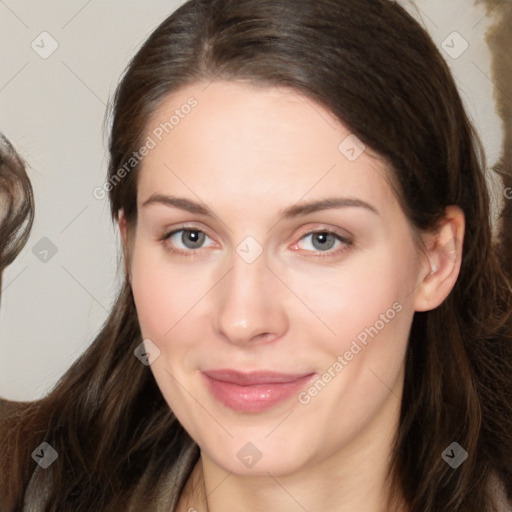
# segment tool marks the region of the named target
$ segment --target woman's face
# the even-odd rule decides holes
[[[231,81],[193,84],[172,95],[157,110],[148,127],[138,184],[138,216],[130,263],[131,283],[146,349],[156,357],[150,367],[167,403],[206,456],[227,470],[241,474],[288,474],[387,437],[396,427],[402,389],[404,358],[419,284],[429,272],[414,243],[412,231],[393,194],[384,165],[323,107],[289,89],[260,88]]]

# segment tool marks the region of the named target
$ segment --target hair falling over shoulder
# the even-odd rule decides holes
[[[166,95],[188,83],[205,79],[247,80],[261,85],[291,87],[330,109],[355,135],[389,162],[404,211],[417,230],[434,230],[448,204],[461,207],[467,221],[460,277],[448,298],[435,310],[415,314],[409,339],[401,414],[391,462],[390,481],[400,489],[411,512],[494,512],[493,482],[499,480],[512,501],[512,242],[512,201],[505,201],[500,236],[493,241],[490,219],[490,202],[482,148],[467,115],[448,67],[426,31],[395,1],[377,0],[189,0],[160,24],[132,59],[115,93],[111,115],[109,178],[119,170],[144,139],[151,114]],[[149,369],[132,355],[142,340],[130,285],[126,280],[99,334],[48,395],[31,403],[5,403],[0,414],[0,511],[9,512],[25,510],[47,512],[173,510],[200,452],[164,400]],[[10,147],[5,147],[0,158],[0,270],[9,265],[27,240],[33,217],[32,191],[22,162]],[[136,222],[137,167],[110,191],[112,218],[123,207],[128,224]],[[56,462],[43,471],[30,456],[43,441],[48,443],[60,454]],[[468,452],[468,459],[454,472],[440,456],[454,440]],[[501,166],[504,187],[510,186],[512,164],[509,151]]]

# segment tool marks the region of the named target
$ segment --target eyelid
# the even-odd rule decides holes
[[[203,233],[209,237],[209,238],[214,239],[211,235],[208,229],[202,226],[199,226],[193,223],[186,223],[184,224],[179,224],[175,226],[167,226],[163,228],[159,231],[159,236],[158,234],[159,239],[168,238],[177,232],[185,230],[194,231],[198,231]]]
[[[309,234],[316,233],[330,233],[339,237],[346,240],[352,240],[355,236],[347,230],[327,224],[317,223],[310,223],[300,229],[298,237],[301,238]]]

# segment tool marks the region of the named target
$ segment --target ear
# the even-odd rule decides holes
[[[421,268],[424,278],[415,291],[415,311],[426,311],[434,309],[444,301],[451,291],[459,275],[461,265],[463,244],[465,228],[465,219],[464,214],[458,206],[450,206],[445,209],[445,214],[439,228],[434,234],[426,235],[424,239],[427,252],[425,263]]]
[[[125,266],[126,278],[131,285],[130,259],[129,256],[130,252],[129,249],[130,239],[128,225],[124,214],[124,210],[122,208],[118,210],[118,224],[121,240],[124,258]]]

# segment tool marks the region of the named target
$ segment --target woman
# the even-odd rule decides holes
[[[188,1],[157,28],[130,63],[115,96],[111,131],[109,177],[96,194],[107,191],[124,246],[126,279],[109,319],[92,345],[44,400],[7,406],[2,424],[1,501],[4,510],[107,511],[345,510],[430,512],[507,510],[512,491],[512,376],[512,289],[492,242],[483,156],[448,69],[428,35],[398,4],[386,0]]]

